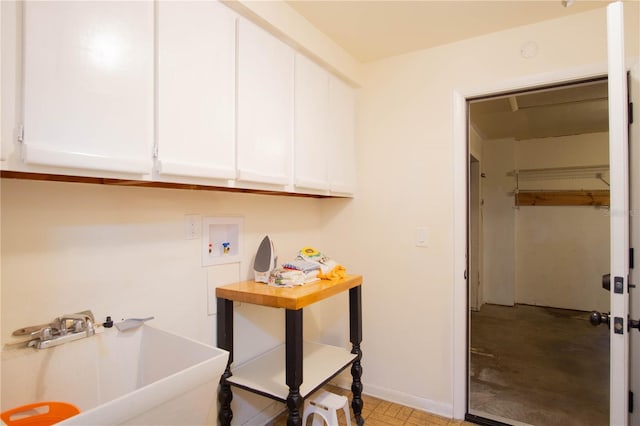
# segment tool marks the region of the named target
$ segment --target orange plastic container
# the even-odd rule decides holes
[[[52,425],[80,413],[80,410],[75,406],[69,403],[50,401],[25,405],[8,410],[1,413],[0,417],[7,426],[47,426]]]

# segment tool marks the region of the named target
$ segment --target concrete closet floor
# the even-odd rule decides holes
[[[444,426],[465,425],[472,426],[472,424],[462,421],[449,419],[404,406],[379,399],[371,396],[363,395],[364,406],[362,415],[366,426],[395,426],[410,425],[433,426]],[[344,395],[350,399],[351,395],[351,391],[330,385],[326,385],[323,389],[340,395]],[[286,411],[268,425],[270,426],[286,426],[287,413]],[[346,422],[343,411],[338,411],[338,419],[340,426],[346,425]],[[352,411],[351,425],[356,426]],[[307,424],[311,424],[312,420],[308,419]]]
[[[595,328],[589,324],[589,312],[521,305],[510,307],[485,304],[480,311],[471,313],[470,398],[471,412],[475,414],[487,413],[529,424],[550,426],[593,425],[607,425],[609,420],[609,336],[606,324]]]

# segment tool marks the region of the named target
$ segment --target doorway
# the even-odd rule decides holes
[[[605,78],[479,99],[469,100],[468,227],[469,291],[468,413],[479,420],[517,424],[571,425],[607,424],[609,419],[609,338],[607,329],[590,327],[588,320],[590,310],[608,310],[609,294],[600,287],[600,277],[609,271],[608,166],[608,127],[607,82]]]

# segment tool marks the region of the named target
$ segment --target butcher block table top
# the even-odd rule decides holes
[[[333,280],[320,280],[299,286],[289,287],[278,287],[252,281],[243,281],[216,288],[216,297],[239,302],[292,310],[297,310],[362,284],[362,275],[349,275],[345,278]]]

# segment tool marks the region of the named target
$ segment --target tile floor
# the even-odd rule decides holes
[[[398,426],[405,425],[438,426],[469,425],[472,424],[458,420],[452,420],[408,407],[393,403],[363,394],[363,401],[364,403],[362,415],[367,426]],[[339,388],[328,384],[324,389],[334,393],[344,395],[350,398],[350,391]],[[285,412],[268,425],[270,426],[282,426],[286,425],[287,413]],[[339,412],[338,418],[341,426],[346,425],[346,421],[342,412]],[[352,417],[351,422],[352,426],[356,426],[355,420]],[[306,424],[312,424],[309,418]]]

